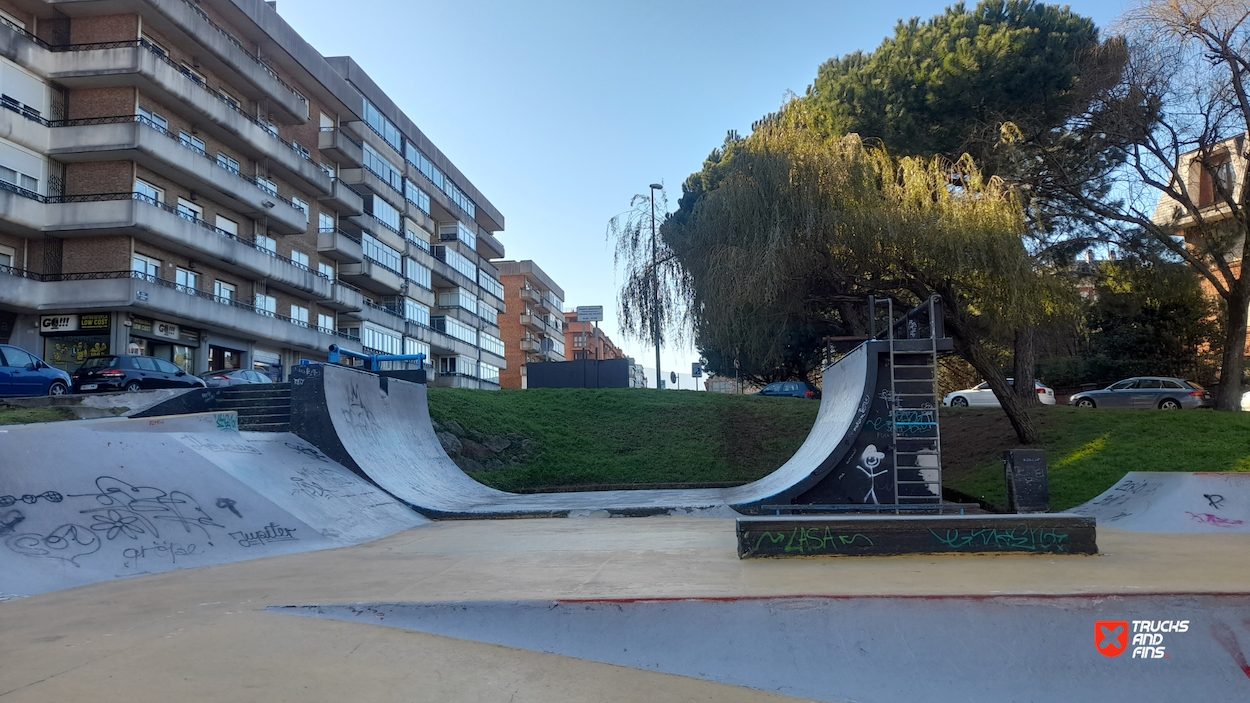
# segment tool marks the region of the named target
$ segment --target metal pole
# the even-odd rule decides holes
[[[661,380],[660,337],[658,279],[658,249],[656,237],[655,218],[654,187],[650,189],[651,203],[651,223],[652,273],[653,301],[653,331],[655,343],[657,389],[660,388]]]

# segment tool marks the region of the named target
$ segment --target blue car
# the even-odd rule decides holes
[[[9,396],[19,396],[66,395],[70,389],[70,375],[64,371],[51,366],[39,358],[17,347],[0,344],[0,397]]]

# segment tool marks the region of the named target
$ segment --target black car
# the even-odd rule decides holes
[[[73,392],[133,391],[166,388],[185,388],[206,387],[206,383],[168,361],[148,356],[134,355],[112,355],[87,358],[80,368],[72,374]]]
[[[269,384],[273,382],[270,378],[261,372],[241,369],[223,369],[202,374],[201,378],[211,387],[228,386],[252,384]]]
[[[807,398],[818,399],[822,396],[820,389],[809,383],[800,382],[776,382],[767,385],[755,395]]]

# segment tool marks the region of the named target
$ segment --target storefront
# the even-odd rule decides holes
[[[284,369],[280,352],[271,350],[256,348],[253,352],[252,356],[253,364],[253,370],[259,371],[267,376],[275,382],[282,382],[284,379]]]
[[[126,353],[151,356],[169,361],[189,373],[194,374],[196,369],[196,358],[201,342],[201,332],[197,329],[189,328],[165,321],[136,317],[129,321],[129,336]]]
[[[71,373],[77,370],[88,357],[111,354],[111,333],[113,313],[102,313],[55,315],[40,315],[39,320],[39,332],[43,342],[43,359],[51,365]]]

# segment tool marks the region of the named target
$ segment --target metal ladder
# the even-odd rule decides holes
[[[890,369],[890,397],[889,401],[893,462],[894,504],[941,503],[941,473],[940,432],[938,419],[937,335],[934,299],[930,298],[925,304],[912,310],[902,318],[904,338],[896,336],[892,300],[874,300],[874,317],[877,304],[886,303]],[[922,310],[927,312],[927,330],[920,330],[917,318]],[[912,474],[905,480],[899,477],[904,470]]]

